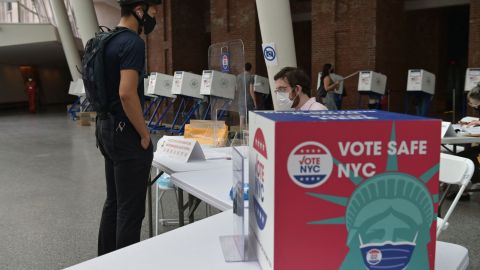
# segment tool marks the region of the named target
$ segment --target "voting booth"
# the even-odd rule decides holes
[[[257,75],[255,75],[254,78],[254,91],[260,93],[267,95],[271,94],[270,93],[270,87],[268,78]]]
[[[224,73],[214,70],[204,70],[202,75],[200,91],[200,95],[205,95],[218,97],[233,100],[235,96],[236,82],[236,78],[233,74]]]
[[[149,120],[147,125],[150,130],[161,130],[166,129],[166,126],[162,124],[162,122],[166,116],[168,112],[172,107],[176,98],[176,96],[172,94],[173,76],[156,72],[152,72],[148,78],[148,84],[146,84],[147,90],[146,95],[152,97],[153,99],[148,107],[145,112],[145,117],[147,117],[152,107],[154,108],[153,113],[150,115]],[[166,104],[163,108],[163,112],[158,115],[162,104]]]
[[[173,76],[165,74],[154,72],[152,72],[149,77],[148,88],[147,93],[151,96],[157,96],[170,98],[174,98],[176,97],[172,93]]]
[[[249,216],[250,242],[262,270],[319,269],[339,269],[343,270],[362,269],[435,269],[436,222],[439,186],[438,173],[439,169],[441,121],[414,116],[371,110],[359,111],[271,112],[250,112],[249,180],[250,184]],[[328,130],[334,130],[339,136],[332,137]]]
[[[470,91],[477,86],[480,82],[480,68],[467,68],[466,72],[465,83],[465,91]]]
[[[171,94],[176,95],[181,95],[195,98],[203,100],[204,96],[200,94],[201,76],[199,75],[183,71],[177,71],[174,73],[173,84]]]
[[[68,112],[73,120],[76,120],[76,112],[83,112],[87,111],[90,107],[90,105],[86,97],[85,87],[84,86],[83,81],[82,79],[78,79],[74,81],[71,81],[70,83],[68,92],[70,95],[77,96],[77,99],[73,102],[72,106],[68,109]]]
[[[431,95],[434,95],[435,91],[435,75],[425,70],[421,69],[410,69],[408,72],[407,87],[407,91],[417,91],[424,92]]]
[[[385,93],[387,77],[385,75],[372,71],[360,71],[359,73],[358,88],[357,88],[360,93],[375,93],[380,95],[384,95]]]

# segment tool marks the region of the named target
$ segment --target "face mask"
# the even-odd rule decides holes
[[[377,243],[363,244],[360,235],[359,236],[361,245],[360,247],[364,263],[367,269],[372,270],[380,269],[385,270],[402,270],[406,268],[409,263],[415,247],[416,243],[415,244],[417,234],[413,242],[396,242],[388,241],[381,243]]]
[[[148,14],[148,8],[142,13],[144,13],[143,18],[140,18],[139,15],[132,11],[132,13],[139,23],[138,32],[139,36],[144,30],[145,35],[147,35],[151,33],[154,29],[156,25],[156,19]]]
[[[292,110],[293,100],[290,100],[289,95],[287,92],[278,92],[277,91],[276,96],[278,103],[278,111],[290,111]]]
[[[152,18],[148,13],[145,13],[144,18],[144,24],[143,22],[144,31],[145,35],[147,35],[151,33],[154,29],[156,25],[156,20],[153,16]]]

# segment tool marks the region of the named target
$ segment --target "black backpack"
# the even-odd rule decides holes
[[[104,50],[105,46],[112,38],[121,33],[129,29],[123,28],[116,28],[112,30],[106,27],[101,26],[99,31],[95,33],[95,37],[91,38],[87,43],[85,47],[85,52],[82,61],[82,77],[85,89],[87,99],[95,112],[103,113],[110,111],[108,102],[106,85],[105,80],[104,55]],[[107,28],[107,31],[103,30]]]

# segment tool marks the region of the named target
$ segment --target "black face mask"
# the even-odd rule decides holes
[[[151,33],[154,29],[156,25],[156,19],[148,14],[148,7],[145,11],[144,9],[144,15],[142,19],[136,14],[132,10],[132,13],[137,20],[139,24],[138,30],[138,34],[141,34],[143,29],[146,36],[147,35]]]
[[[156,25],[156,20],[153,16],[152,18],[148,13],[145,13],[144,18],[143,26],[145,35],[147,35],[151,33],[154,29]]]
[[[473,107],[473,110],[478,114],[480,114],[480,108],[478,107]]]

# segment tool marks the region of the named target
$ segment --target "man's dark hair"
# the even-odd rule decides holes
[[[474,99],[478,101],[480,101],[480,83],[478,83],[477,86],[470,90],[468,94],[468,98]]]
[[[251,71],[252,67],[252,64],[248,62],[246,63],[245,64],[245,71]]]
[[[138,5],[139,5],[137,2],[136,4],[124,5],[121,6],[121,17],[130,17],[128,16],[132,15],[132,10]]]
[[[277,73],[274,77],[275,81],[279,79],[285,79],[289,84],[293,89],[296,85],[297,85],[301,86],[302,90],[303,93],[310,97],[311,85],[310,87],[311,82],[309,76],[301,69],[293,67],[285,67]]]

